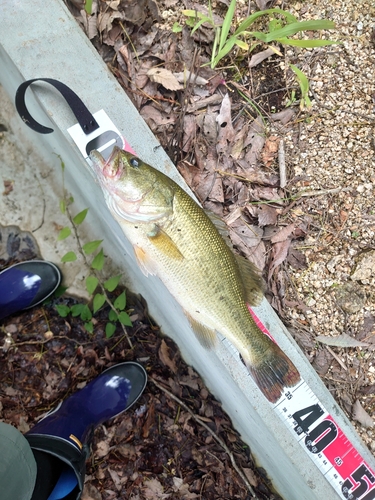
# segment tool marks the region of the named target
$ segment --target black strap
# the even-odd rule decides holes
[[[16,92],[15,101],[16,108],[23,121],[31,128],[38,133],[45,134],[52,133],[53,129],[44,126],[37,122],[30,114],[25,103],[25,94],[28,87],[33,83],[37,81],[42,81],[53,85],[63,96],[76,117],[82,129],[86,135],[99,128],[99,126],[95,119],[79,97],[66,85],[54,79],[48,78],[38,78],[24,81],[18,88]]]

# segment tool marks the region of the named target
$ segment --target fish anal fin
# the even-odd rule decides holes
[[[271,355],[265,356],[259,364],[251,364],[246,362],[247,367],[252,377],[265,397],[272,403],[275,403],[281,396],[285,388],[295,386],[300,380],[300,375],[297,369],[292,362],[278,346],[274,344]]]
[[[215,331],[196,320],[188,313],[185,310],[185,314],[189,321],[190,325],[194,332],[201,345],[206,349],[210,349],[214,347],[217,341],[217,336]]]
[[[154,263],[150,258],[146,252],[140,247],[136,245],[133,246],[133,247],[136,258],[138,265],[142,272],[146,277],[149,275],[156,275],[156,267]]]
[[[260,304],[263,298],[264,293],[264,289],[263,282],[260,272],[255,265],[244,257],[239,255],[235,255],[236,260],[239,268],[242,281],[244,286],[245,300],[248,304],[252,306],[256,306]]]
[[[160,251],[167,256],[172,259],[182,260],[183,256],[182,254],[172,239],[165,231],[155,224],[152,230],[147,235],[151,243]]]

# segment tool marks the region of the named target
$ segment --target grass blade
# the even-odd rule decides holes
[[[231,0],[231,2],[229,6],[222,25],[220,39],[219,48],[219,52],[220,52],[224,45],[227,39],[230,29],[234,15],[235,11],[236,4],[236,0]]]
[[[288,23],[293,23],[297,22],[297,18],[291,14],[281,9],[276,8],[272,9],[268,9],[263,11],[259,11],[246,18],[239,26],[233,35],[237,36],[239,35],[255,22],[255,20],[262,16],[276,13],[280,14],[284,16]]]
[[[282,38],[291,36],[299,32],[304,31],[311,31],[326,30],[335,28],[335,23],[331,21],[327,20],[313,20],[311,21],[303,21],[289,24],[281,29],[273,31],[273,32],[266,34],[266,38],[265,42],[268,43],[275,40]]]

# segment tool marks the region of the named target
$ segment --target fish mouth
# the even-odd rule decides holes
[[[120,169],[120,153],[122,149],[115,145],[108,159],[106,161],[99,151],[95,150],[91,151],[89,155],[90,160],[92,161],[93,167],[98,176],[103,179],[108,179],[117,180],[121,175],[124,171],[126,174],[126,169],[124,165]]]

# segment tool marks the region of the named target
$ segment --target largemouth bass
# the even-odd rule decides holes
[[[90,156],[107,204],[114,217],[133,246],[138,265],[145,275],[155,275],[160,278],[183,309],[195,334],[205,348],[213,348],[217,340],[217,332],[226,337],[240,353],[253,379],[268,400],[274,403],[280,397],[284,388],[294,386],[300,378],[299,372],[278,346],[257,327],[246,305],[258,305],[263,297],[260,277],[254,266],[244,258],[235,256],[222,234],[221,224],[214,220],[179,186],[170,178],[133,155],[116,147],[107,162],[95,150]]]

